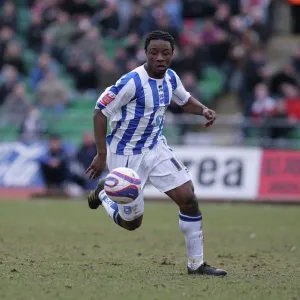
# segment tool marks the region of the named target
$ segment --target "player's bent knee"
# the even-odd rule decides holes
[[[126,229],[130,231],[133,231],[137,229],[141,226],[141,222],[135,222],[135,219],[134,221],[128,222],[126,222]]]
[[[123,219],[123,224],[121,224],[122,227],[129,231],[133,231],[137,229],[141,226],[142,222],[142,216],[132,221],[124,221]]]

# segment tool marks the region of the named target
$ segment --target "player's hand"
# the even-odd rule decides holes
[[[216,119],[216,115],[215,111],[212,110],[207,108],[204,108],[203,112],[203,116],[205,117],[208,122],[206,122],[204,126],[205,128],[209,127],[214,123]]]
[[[102,173],[106,166],[106,155],[97,154],[94,158],[91,164],[85,172],[87,174],[89,174],[89,179],[94,179],[98,177]]]

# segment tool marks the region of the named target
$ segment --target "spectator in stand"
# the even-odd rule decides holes
[[[138,60],[133,58],[131,59],[129,59],[126,63],[126,71],[125,69],[126,73],[132,72],[131,71],[140,66],[140,64]]]
[[[58,192],[64,190],[65,185],[69,178],[69,160],[66,152],[63,147],[61,139],[59,135],[52,135],[49,140],[48,144],[48,148],[46,152],[39,160],[42,173],[48,191],[54,191]]]
[[[116,1],[110,0],[111,1],[103,0],[98,0],[98,4],[96,6],[96,12],[93,17],[92,19],[92,23],[97,25],[101,31],[102,35],[104,36],[108,36],[117,37],[120,24]]]
[[[140,41],[139,36],[137,32],[131,32],[128,36],[126,40],[126,44],[125,47],[127,55],[131,58],[135,58],[136,53],[139,47]]]
[[[0,65],[2,64],[2,60],[6,49],[7,44],[12,40],[15,34],[15,32],[9,27],[4,27],[0,29]],[[1,65],[0,67],[1,69]]]
[[[44,111],[52,112],[57,115],[62,113],[69,100],[68,90],[63,84],[56,76],[55,72],[49,71],[46,74],[45,79],[41,81],[37,93],[37,102],[40,106],[41,110]]]
[[[30,78],[31,84],[34,89],[38,88],[39,83],[44,79],[47,72],[50,71],[56,71],[56,67],[48,53],[41,53],[39,57],[37,66],[33,68],[30,74]]]
[[[228,59],[230,50],[230,42],[228,38],[228,34],[224,31],[223,30],[219,30],[215,40],[210,46],[209,48],[209,52],[211,61],[212,64],[218,67],[223,67],[225,63]]]
[[[228,31],[229,29],[230,10],[230,6],[226,3],[221,3],[217,8],[216,13],[215,11],[214,21],[217,26],[222,29]]]
[[[184,72],[189,71],[193,73],[198,79],[201,73],[202,62],[199,58],[197,54],[197,48],[191,45],[187,45],[185,46],[184,46],[181,54],[180,55],[179,60],[176,64],[176,68],[174,67],[175,71],[179,73],[180,74]]]
[[[30,106],[29,110],[22,123],[20,127],[20,140],[24,142],[31,142],[38,141],[42,139],[47,130],[47,127],[45,122],[42,118],[40,112],[38,108],[34,106]]]
[[[258,36],[261,43],[267,44],[268,41],[270,37],[270,30],[269,25],[265,23],[263,12],[263,11],[260,7],[254,6],[251,11],[252,23],[250,27],[250,29],[257,33]]]
[[[294,53],[291,58],[291,64],[296,73],[296,74],[299,79],[300,75],[300,45],[298,45]]]
[[[96,146],[94,141],[94,137],[92,132],[85,132],[83,136],[83,138],[81,146],[80,146],[76,156],[78,160],[85,170],[89,167],[90,163],[93,159],[97,152]]]
[[[32,11],[35,12],[42,14],[43,23],[45,27],[47,27],[53,22],[57,19],[58,14],[59,10],[59,5],[58,7],[59,0],[46,0],[44,1],[35,1],[34,5],[32,7]]]
[[[229,29],[228,31],[231,39],[234,45],[241,42],[243,34],[246,28],[244,24],[243,23],[241,16],[232,16],[229,21]]]
[[[201,39],[205,45],[210,45],[214,43],[216,41],[220,30],[213,21],[214,20],[208,19],[204,21],[203,27],[201,35]]]
[[[274,98],[270,97],[268,89],[266,84],[258,84],[255,88],[255,101],[252,108],[253,113],[253,117],[262,121],[262,125],[260,129],[261,137],[269,137],[273,139],[282,138],[286,138],[290,131],[291,127],[287,125],[283,125],[282,122],[287,119],[287,109],[288,105],[281,101],[276,101]],[[290,96],[296,96],[297,94],[293,90],[289,90],[286,86],[286,93],[290,93]],[[294,103],[289,103],[292,108]],[[281,122],[276,122],[277,119]],[[290,99],[293,101],[296,99]]]
[[[40,13],[35,12],[31,14],[31,22],[28,28],[27,33],[27,38],[28,44],[32,49],[36,51],[40,51],[43,45],[42,40],[43,42],[43,37],[44,27],[42,17]]]
[[[179,39],[179,33],[180,25],[179,27],[177,22],[172,19],[172,17],[171,13],[169,14],[168,15],[167,4],[163,2],[157,2],[152,9],[150,9],[143,20],[141,24],[142,33],[144,36],[147,32],[155,30],[161,30],[169,32],[174,38],[177,43]]]
[[[26,96],[25,89],[24,85],[21,83],[17,83],[14,87],[12,91],[6,98],[4,102],[4,104],[1,108],[1,112],[3,115],[6,124],[10,124],[19,127],[24,120],[29,110],[30,104],[29,100]]]
[[[90,163],[93,159],[97,153],[96,145],[95,145],[93,133],[91,132],[85,132],[83,136],[83,138],[81,146],[80,146],[76,155],[77,162],[79,163],[82,168],[83,171],[87,169],[89,167]],[[92,189],[97,183],[98,179],[97,179],[92,182],[87,178],[89,177],[85,177],[85,189]]]
[[[241,86],[240,97],[241,105],[244,116],[249,117],[251,114],[251,109],[254,99],[254,89],[257,84],[262,82],[269,76],[268,70],[266,67],[266,63],[265,52],[263,48],[256,48],[250,53],[250,57],[246,63],[243,76],[243,82]]]
[[[183,12],[184,18],[212,18],[216,11],[217,7],[220,3],[220,1],[218,0],[204,1],[197,1],[183,0]]]
[[[15,4],[12,2],[14,1],[6,1],[3,6],[2,9],[0,17],[0,26],[1,28],[5,26],[9,27],[15,30],[17,26],[17,22],[16,9]]]
[[[284,84],[282,88],[282,89],[284,96],[284,105],[286,114],[290,121],[295,122],[299,122],[300,120],[300,93],[299,89],[295,86],[288,84]]]
[[[172,20],[173,24],[174,27],[179,31],[181,30],[183,21],[182,14],[182,4],[180,0],[166,0],[164,4],[164,8],[168,17]]]
[[[271,133],[272,129],[271,126],[270,121],[275,114],[276,104],[275,99],[271,98],[266,84],[262,83],[258,83],[255,87],[254,92],[254,101],[252,105],[252,116],[258,124],[259,136],[262,140],[260,141],[263,143],[267,143],[266,139],[271,137]]]
[[[276,102],[275,99],[270,96],[269,93],[267,85],[264,83],[260,83],[255,86],[254,93],[254,101],[252,107],[252,116],[257,119],[262,119],[270,117],[274,115],[276,106]]]
[[[81,62],[78,69],[76,73],[76,88],[77,88],[79,92],[83,93],[88,92],[93,94],[96,93],[96,89],[98,88],[98,80],[96,71],[91,62],[87,61],[82,61],[84,62]]]
[[[100,53],[97,55],[96,62],[96,69],[98,86],[101,92],[103,90],[108,86],[110,86],[112,82],[116,82],[124,72],[119,72],[119,70],[116,63],[112,60],[108,59],[104,54]]]
[[[89,59],[94,62],[96,59],[97,54],[102,51],[103,47],[101,38],[97,28],[95,27],[91,27],[84,35],[74,46],[75,50],[81,58],[81,60],[84,59]]]
[[[130,17],[128,28],[128,33],[137,32],[140,38],[143,35],[141,25],[143,18],[143,11],[142,6],[137,3],[133,3],[132,12],[131,19]]]
[[[7,97],[13,90],[18,80],[19,74],[15,67],[11,66],[5,66],[2,70],[2,75],[1,73],[2,81],[3,81],[0,85],[0,106],[4,104]]]
[[[20,44],[14,41],[12,41],[7,44],[7,45],[2,62],[2,65],[11,65],[15,67],[18,71],[20,73],[23,75],[26,75],[26,71],[25,68],[24,63],[21,56],[21,49]]]
[[[290,6],[290,19],[291,23],[290,25],[292,34],[299,34],[300,32],[300,1],[298,0],[287,0]]]
[[[296,73],[293,68],[292,64],[288,62],[284,65],[282,69],[277,72],[271,77],[270,84],[270,90],[272,94],[278,96],[282,96],[283,94],[282,88],[283,84],[290,84],[296,86],[298,86],[298,81]]]
[[[270,2],[273,0],[241,0],[240,6],[241,4],[241,10],[244,15],[251,20],[252,16],[251,15],[251,10],[254,9],[259,9],[261,12],[263,18],[263,22],[266,23],[267,23],[269,16],[269,10]]]
[[[77,17],[83,15],[91,17],[92,16],[94,12],[94,8],[89,4],[88,0],[62,0],[60,6],[61,9],[68,12],[71,16]]]
[[[76,79],[78,67],[79,67],[79,63],[82,61],[82,57],[80,57],[80,52],[74,47],[72,47],[65,60],[65,64],[67,72],[71,75],[73,79]]]
[[[116,65],[120,73],[125,73],[126,66],[126,62],[129,58],[125,48],[121,47],[116,49],[116,53],[114,59],[116,63]]]
[[[78,30],[76,25],[74,21],[70,19],[70,15],[67,12],[60,10],[57,15],[57,20],[53,22],[52,23],[46,30],[46,34],[51,34],[54,38],[56,47],[57,46],[62,51],[68,46],[72,38],[76,35]]]
[[[49,33],[44,33],[42,39],[42,44],[39,46],[41,46],[40,53],[46,53],[51,57],[52,57],[61,63],[65,63],[65,52],[60,49],[56,44],[54,35],[48,32]]]
[[[188,71],[182,74],[182,81],[183,85],[191,94],[191,95],[197,99],[201,99],[201,92],[199,87],[197,83],[197,79],[195,75],[191,72]]]

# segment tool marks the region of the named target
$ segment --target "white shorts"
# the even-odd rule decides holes
[[[191,177],[189,172],[182,162],[177,159],[176,158],[173,151],[166,143],[164,139],[161,139],[153,149],[145,153],[134,155],[120,155],[113,153],[108,150],[107,163],[109,172],[118,167],[127,167],[133,169],[140,177],[143,191],[146,182],[148,181],[161,192],[166,192],[175,188],[191,180]]]
[[[178,160],[176,158],[172,150],[166,144],[165,140],[160,140],[156,146],[151,150],[145,153],[134,155],[124,156],[126,155],[120,155],[110,152],[108,147],[107,162],[109,172],[118,167],[127,167],[132,169],[137,172],[141,180],[142,190],[148,181],[161,192],[166,192],[175,188],[191,180],[190,174],[186,167]],[[119,214],[124,221],[132,221],[143,215],[144,209],[144,201],[143,192],[141,192],[137,199],[130,203],[125,205],[118,204],[119,210]]]

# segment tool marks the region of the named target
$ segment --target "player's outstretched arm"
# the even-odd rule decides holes
[[[191,96],[185,105],[182,106],[184,112],[197,115],[201,115],[205,117],[207,121],[204,126],[206,128],[212,125],[216,119],[216,112],[208,108],[199,101],[193,97]]]
[[[97,151],[97,153],[88,169],[86,170],[86,174],[90,173],[89,178],[93,179],[99,176],[105,168],[106,164],[106,153],[107,155],[106,144],[107,122],[107,117],[102,113],[100,109],[95,109],[94,114],[93,123],[94,121],[94,132],[95,140]]]

